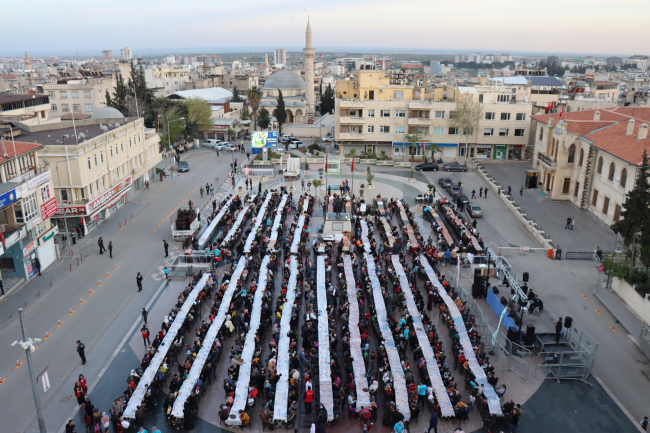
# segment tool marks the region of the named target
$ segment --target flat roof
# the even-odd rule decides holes
[[[32,96],[36,97],[40,97],[49,96],[46,94],[38,94],[34,95],[26,94],[0,94],[0,103],[5,103],[21,101],[26,100],[33,99]]]
[[[39,143],[43,145],[58,145],[67,144],[72,145],[76,144],[74,136],[75,131],[73,127],[66,127],[64,128],[58,128],[50,130],[46,130],[37,132],[28,132],[23,129],[20,137],[23,142],[32,142]],[[77,135],[84,134],[85,138],[79,140],[79,144],[80,142],[94,138],[103,134],[104,132],[99,125],[87,125],[83,126],[78,126],[76,129]]]

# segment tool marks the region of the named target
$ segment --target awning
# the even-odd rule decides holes
[[[436,143],[437,148],[438,147],[458,147],[460,143]],[[412,142],[392,142],[392,146],[407,146],[411,147],[412,146]],[[432,143],[428,142],[425,142],[424,145],[426,147],[430,147]],[[422,142],[416,142],[417,147],[422,147]]]

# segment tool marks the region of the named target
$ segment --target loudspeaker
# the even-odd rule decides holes
[[[476,283],[472,285],[472,296],[475,298],[482,298],[484,295],[484,286],[480,283],[476,284]]]
[[[501,304],[505,306],[506,304],[507,306],[508,302],[506,298],[504,297],[506,296],[502,296],[500,300]]]
[[[535,326],[533,325],[528,325],[527,327],[525,336],[524,341],[524,345],[529,346],[530,346],[534,344],[535,336]]]
[[[510,327],[508,330],[507,335],[507,339],[514,342],[519,343],[520,338],[519,331],[518,329],[514,327]]]
[[[528,282],[529,280],[529,274],[528,272],[524,272],[522,278],[524,282]]]
[[[568,316],[566,316],[564,320],[564,328],[570,328],[572,325],[572,318]]]

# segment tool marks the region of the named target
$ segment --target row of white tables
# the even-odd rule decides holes
[[[252,242],[254,241],[256,235],[259,228],[264,222],[264,215],[268,206],[268,204],[274,194],[268,191],[265,200],[260,208],[260,209],[255,220],[255,223],[252,227],[247,239],[245,243],[244,252],[249,253],[251,249]]]
[[[276,212],[269,243],[269,248],[272,248],[275,244],[277,240],[278,234],[278,230],[280,226],[282,218],[282,213],[288,199],[288,194],[284,194],[282,197]]]
[[[305,221],[305,215],[303,214],[299,216],[298,223],[294,233],[293,241],[290,250],[291,254],[297,254],[298,252],[298,246],[300,242],[302,229],[303,229]]]
[[[235,222],[225,237],[221,245],[224,246],[234,235],[237,229],[238,229],[242,222],[247,212],[250,208],[250,206],[245,206],[239,213]]]
[[[370,280],[373,291],[377,321],[384,341],[384,345],[390,366],[393,379],[393,385],[397,409],[404,417],[405,421],[410,421],[410,412],[408,400],[408,396],[403,368],[402,367],[399,353],[395,345],[390,327],[387,320],[388,315],[383,298],[382,289],[376,273],[376,265],[372,254],[366,253],[368,276]]]
[[[168,351],[185,319],[196,299],[208,280],[210,274],[205,274],[197,283],[188,296],[169,328],[146,370],[145,370],[136,389],[133,393],[124,412],[124,416],[130,419],[135,417],[135,412],[137,408],[141,403],[146,391],[145,386],[149,386],[152,382],[166,356]]]
[[[329,324],[327,310],[326,274],[325,256],[320,254],[317,258],[317,285],[318,327],[318,336],[319,346],[318,348],[319,360],[320,403],[327,409],[328,422],[333,420],[333,396],[331,375],[329,343]]]
[[[217,314],[208,330],[187,378],[183,383],[173,406],[172,415],[178,418],[184,418],[184,404],[192,393],[219,331],[224,324],[230,305],[232,297],[237,287],[237,283],[241,276],[246,266],[246,261],[245,257],[241,257],[233,273],[228,286],[223,297]]]
[[[406,230],[407,235],[409,240],[409,247],[413,247],[417,246],[417,242],[414,235],[414,231],[411,225],[407,215],[405,209],[401,200],[396,200],[396,203],[399,209],[400,216],[403,225]]]
[[[462,347],[470,369],[474,375],[478,384],[484,386],[483,392],[487,399],[489,410],[492,415],[502,416],[502,412],[499,399],[492,386],[487,382],[487,378],[484,371],[478,363],[461,314],[457,307],[442,285],[437,278],[425,255],[420,255],[420,261],[427,274],[429,279],[436,288],[448,308],[456,329],[458,333]]]
[[[283,305],[282,314],[280,322],[280,338],[278,344],[278,353],[276,371],[280,377],[276,385],[276,389],[273,415],[275,420],[287,421],[288,397],[289,363],[289,349],[290,339],[288,334],[290,329],[290,324],[293,306],[295,300],[298,271],[298,262],[296,256],[291,256],[290,263],[290,275],[287,287],[286,301]]]
[[[370,403],[367,380],[365,374],[365,365],[361,349],[361,338],[359,328],[359,304],[356,296],[357,292],[351,258],[348,254],[344,254],[343,259],[349,307],[349,324],[348,328],[350,333],[350,349],[353,360],[353,366],[356,392],[357,396],[356,408],[359,413],[362,407],[369,407]]]
[[[367,222],[365,219],[361,219],[360,223],[361,225],[362,231],[362,235],[361,235],[364,248],[365,252],[369,254],[371,253],[371,247],[368,236],[368,229]]]
[[[235,197],[232,194],[226,202],[221,208],[219,212],[215,217],[207,228],[199,238],[199,249],[204,249],[209,239],[219,223],[228,210],[230,205]]]
[[[408,310],[413,320],[416,335],[420,344],[434,392],[440,405],[442,415],[447,417],[454,416],[455,413],[451,402],[448,395],[437,364],[435,356],[422,322],[421,314],[417,307],[411,288],[398,255],[392,255],[391,258],[394,269],[399,278],[401,289],[405,296]]]
[[[239,368],[239,375],[236,388],[234,402],[230,413],[238,414],[240,410],[245,410],[247,402],[253,356],[255,351],[255,339],[261,320],[261,314],[263,297],[266,287],[269,275],[268,264],[270,260],[270,255],[265,255],[260,266],[258,283],[254,298],[249,330],[247,334],[241,356],[243,363]]]

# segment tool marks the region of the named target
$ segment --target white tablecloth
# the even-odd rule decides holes
[[[233,200],[234,196],[231,196],[226,202],[207,228],[199,238],[199,249],[205,249],[206,244],[208,240],[227,211],[229,207]]]
[[[266,198],[259,211],[257,215],[255,224],[253,226],[245,243],[244,252],[248,253],[250,252],[252,243],[255,238],[258,229],[264,222],[263,218],[267,207],[269,202],[273,195],[272,193],[268,192]]]
[[[301,235],[302,230],[305,222],[305,216],[304,214],[299,216],[298,222],[294,235],[293,241],[291,246],[291,250],[290,250],[292,254],[297,254],[298,252],[298,244],[300,243]]]
[[[461,344],[471,371],[474,375],[478,384],[484,384],[484,394],[488,401],[490,413],[494,415],[502,416],[502,412],[499,399],[492,386],[487,382],[487,378],[484,371],[478,363],[461,314],[457,307],[442,285],[438,280],[426,257],[421,254],[420,259],[421,263],[433,285],[438,289],[439,293],[447,306],[454,323],[459,336]]]
[[[238,263],[222,299],[217,315],[209,328],[203,341],[199,352],[191,368],[187,379],[184,381],[173,406],[172,415],[178,418],[184,418],[184,405],[194,388],[220,329],[225,321],[231,301],[233,295],[237,286],[237,282],[241,276],[246,265],[245,257],[241,257]],[[221,350],[226,350],[223,346]]]
[[[443,416],[454,416],[455,414],[453,407],[448,395],[438,367],[438,365],[422,322],[421,314],[417,307],[414,297],[398,255],[391,256],[394,269],[399,278],[402,291],[404,293],[408,310],[413,320],[416,335],[420,344],[434,392],[440,405]]]
[[[411,225],[407,215],[404,207],[402,201],[396,199],[396,203],[399,209],[400,218],[404,227],[406,230],[409,241],[408,242],[408,247],[413,247],[417,246],[417,242],[414,236],[414,231]]]
[[[225,245],[234,235],[236,231],[239,227],[241,225],[242,221],[250,207],[251,206],[245,206],[239,213],[236,220],[224,239],[221,245]]]
[[[343,254],[343,261],[347,287],[347,291],[349,306],[350,349],[353,360],[353,366],[357,400],[356,407],[358,412],[364,407],[369,407],[370,403],[370,399],[368,391],[363,390],[369,388],[365,374],[365,366],[361,349],[361,338],[359,328],[359,305],[356,296],[357,292],[351,258],[348,254]]]
[[[328,416],[328,421],[333,420],[333,397],[330,362],[329,339],[329,324],[327,312],[326,271],[325,256],[319,255],[317,258],[317,295],[318,317],[318,335],[319,347],[318,347],[319,361],[320,403],[325,406]]]
[[[251,316],[251,321],[249,330],[247,334],[242,353],[242,359],[244,362],[239,369],[239,374],[235,394],[235,399],[230,413],[238,414],[240,410],[245,410],[247,402],[253,355],[255,351],[255,337],[261,321],[262,300],[268,277],[268,271],[267,267],[271,257],[267,255],[264,257],[260,266],[258,283],[254,298],[253,306]]]
[[[401,364],[399,353],[395,346],[391,330],[387,320],[388,314],[385,305],[380,284],[376,274],[376,266],[372,255],[366,253],[368,274],[372,287],[378,325],[381,331],[385,347],[393,378],[393,385],[397,409],[404,417],[405,421],[410,420],[410,411],[408,401],[408,396],[404,374]]]
[[[205,274],[202,278],[191,291],[170,327],[158,348],[158,350],[154,356],[150,361],[149,367],[145,370],[135,391],[134,391],[124,412],[125,418],[134,418],[137,407],[141,404],[145,391],[145,385],[149,386],[153,380],[161,365],[172,343],[176,337],[179,330],[185,320],[190,309],[209,278],[209,274]]]
[[[274,420],[287,420],[288,390],[289,368],[289,348],[290,340],[288,334],[290,326],[291,315],[296,293],[295,290],[297,282],[298,268],[297,258],[291,255],[290,272],[290,276],[287,288],[286,302],[283,305],[282,314],[280,324],[280,338],[278,344],[278,353],[276,371],[280,377],[276,385],[276,390],[274,406]]]
[[[362,232],[361,239],[362,237],[362,243],[364,247],[365,252],[369,254],[370,254],[371,250],[371,247],[368,236],[368,230],[367,221],[363,219],[361,219],[360,224],[361,224]]]

